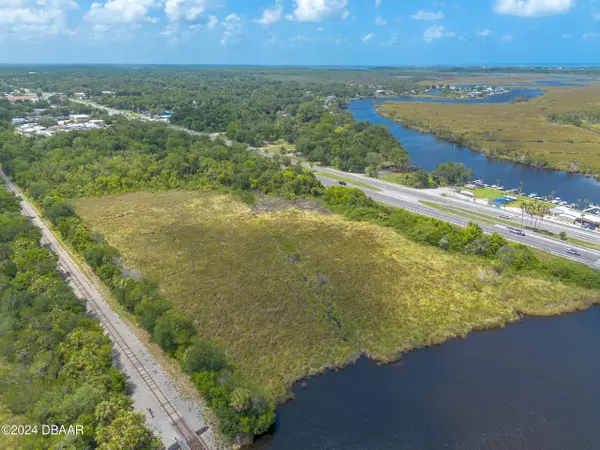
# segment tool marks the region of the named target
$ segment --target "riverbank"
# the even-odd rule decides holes
[[[377,104],[376,108],[379,115],[410,129],[435,136],[436,138],[455,145],[466,147],[472,151],[484,153],[485,157],[505,160],[534,167],[581,174],[587,177],[593,177],[600,182],[600,165],[594,161],[593,166],[578,160],[576,155],[569,160],[556,160],[545,154],[529,150],[524,146],[537,146],[544,141],[532,140],[524,142],[509,140],[484,141],[473,138],[466,131],[453,131],[443,125],[434,125],[425,121],[431,119],[431,115],[423,113],[427,119],[410,116],[402,116],[392,109],[391,104],[385,103],[381,106]],[[579,149],[585,155],[591,148],[595,148],[597,144],[589,144],[585,142],[578,148],[559,154],[571,153],[575,155]],[[415,103],[411,103],[411,112],[414,113]],[[598,145],[598,156],[600,159],[600,145]],[[519,127],[516,124],[510,126]]]
[[[363,222],[350,222],[335,214],[327,214],[315,207],[308,209],[292,202],[275,202],[268,198],[253,206],[244,205],[233,197],[222,193],[173,192],[157,194],[139,193],[121,196],[79,200],[76,209],[92,229],[103,233],[111,244],[118,248],[127,267],[135,268],[158,283],[162,292],[175,306],[193,316],[198,333],[217,342],[238,370],[273,401],[286,401],[294,382],[328,369],[345,367],[364,354],[380,362],[393,362],[412,349],[435,345],[454,337],[463,337],[473,330],[499,327],[519,319],[521,314],[550,315],[583,309],[600,300],[595,291],[540,278],[535,275],[496,272],[491,262],[474,256],[454,254],[408,240],[391,229]],[[157,262],[156,254],[166,255]]]
[[[588,86],[566,87],[545,87],[545,95],[526,102],[511,103],[503,102],[485,102],[433,101],[413,102],[409,105],[402,101],[377,102],[375,107],[379,115],[408,128],[433,135],[437,138],[484,154],[490,158],[507,160],[535,167],[557,170],[598,178],[600,174],[600,143],[596,124],[582,121],[579,126],[554,122],[549,117],[577,114],[593,111],[600,99],[600,85],[592,84]]]
[[[461,449],[536,449],[553,450],[593,448],[600,439],[600,413],[595,400],[600,394],[597,381],[600,365],[595,344],[600,333],[600,308],[595,307],[584,312],[549,318],[528,318],[499,330],[471,333],[467,339],[450,340],[440,346],[408,354],[402,362],[382,366],[364,359],[341,371],[330,372],[307,380],[294,388],[296,400],[278,408],[278,424],[274,432],[263,437],[252,446],[252,450],[319,450],[325,447],[332,450]]]

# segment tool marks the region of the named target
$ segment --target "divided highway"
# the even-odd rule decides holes
[[[475,217],[468,219],[448,211],[444,211],[424,205],[421,200],[454,207],[458,207],[489,216],[498,216],[505,213],[483,205],[462,201],[455,198],[443,197],[427,191],[406,187],[385,181],[368,177],[364,175],[344,172],[329,168],[318,167],[317,177],[326,185],[338,185],[338,181],[334,178],[328,178],[327,174],[357,181],[362,185],[367,184],[377,190],[371,190],[357,185],[351,186],[363,190],[367,195],[380,202],[462,226],[466,226],[470,221],[478,223],[486,233],[497,232],[512,241],[519,242],[559,256],[581,262],[595,269],[600,270],[600,252],[537,234],[528,233],[523,237],[510,232],[507,227],[500,222],[493,226]],[[543,227],[554,233],[566,232],[570,237],[582,240],[600,246],[600,233],[589,231],[573,226],[546,221]],[[219,133],[208,134],[198,132],[174,125],[166,125],[172,128],[187,132],[192,135],[205,136],[215,141]],[[136,116],[87,101],[78,101],[107,111],[112,114],[124,114],[129,117],[136,118]],[[260,149],[248,147],[248,150],[254,150],[267,157],[272,157],[273,155]],[[579,252],[578,256],[566,253],[571,248]],[[226,145],[233,144],[229,139],[223,139]],[[302,163],[306,168],[311,166],[307,163]]]
[[[501,223],[491,225],[485,220],[479,220],[475,217],[471,218],[466,218],[448,211],[444,211],[424,205],[420,201],[427,201],[450,206],[462,208],[490,216],[496,216],[505,212],[498,212],[492,208],[430,193],[425,190],[412,189],[364,176],[342,172],[327,168],[319,168],[318,178],[326,185],[339,185],[338,181],[327,177],[327,173],[369,185],[380,190],[376,191],[350,184],[350,186],[359,188],[376,201],[449,222],[461,226],[465,226],[470,222],[477,222],[486,233],[497,232],[512,241],[522,243],[556,255],[583,263],[600,271],[600,251],[593,250],[534,233],[528,233],[523,237],[510,232],[507,227]],[[589,232],[565,225],[550,223],[546,221],[543,226],[555,232],[565,231],[569,236],[600,245],[600,235],[596,232]],[[577,250],[579,256],[571,255],[566,252],[569,248]]]

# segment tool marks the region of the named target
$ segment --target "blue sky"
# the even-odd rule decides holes
[[[0,63],[162,63],[167,64],[380,65],[451,64],[600,63],[600,0],[263,0],[0,0]]]

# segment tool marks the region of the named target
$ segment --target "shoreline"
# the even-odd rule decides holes
[[[600,169],[595,174],[588,171],[576,170],[559,166],[548,160],[547,165],[542,164],[530,163],[525,162],[517,158],[506,155],[490,155],[485,149],[479,148],[477,144],[465,141],[461,138],[457,138],[450,130],[450,137],[443,136],[425,128],[414,124],[410,124],[397,117],[393,117],[388,113],[382,111],[382,105],[386,103],[381,103],[374,106],[377,115],[403,127],[433,136],[439,140],[465,148],[473,152],[483,153],[489,159],[495,159],[509,161],[526,166],[555,171],[563,172],[571,174],[579,174],[589,178],[593,178],[600,183]],[[527,153],[520,158],[531,156]]]

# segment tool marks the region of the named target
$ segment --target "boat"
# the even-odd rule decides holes
[[[559,202],[560,207],[561,206],[563,206],[567,205],[567,202],[566,201],[563,201]]]

